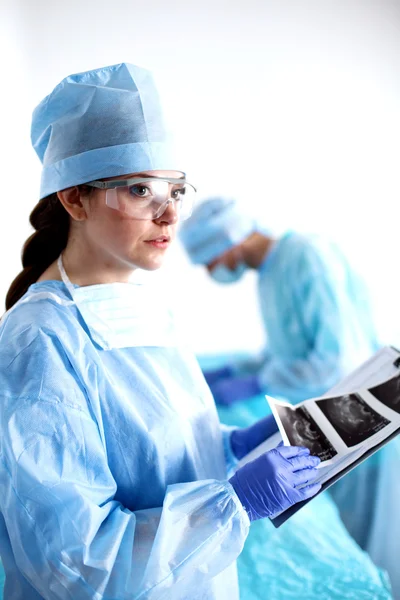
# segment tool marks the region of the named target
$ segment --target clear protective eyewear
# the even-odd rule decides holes
[[[86,183],[87,186],[106,190],[106,205],[139,220],[153,220],[162,216],[172,202],[180,220],[188,219],[192,213],[197,189],[182,178],[165,178],[145,177],[143,178],[131,178],[123,180],[94,181]]]

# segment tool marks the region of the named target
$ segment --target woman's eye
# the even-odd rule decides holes
[[[185,189],[183,188],[179,188],[174,190],[171,192],[171,197],[176,200],[181,200],[185,193]]]
[[[129,188],[129,191],[130,195],[142,197],[146,197],[150,195],[150,191],[148,187],[144,186],[145,185],[137,184],[139,185],[134,185]]]

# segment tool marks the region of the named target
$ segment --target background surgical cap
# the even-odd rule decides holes
[[[242,241],[257,229],[255,219],[249,215],[241,211],[235,200],[217,197],[207,199],[197,206],[190,218],[181,225],[179,236],[192,262],[196,264],[208,264],[223,253]]]
[[[183,170],[174,160],[172,142],[166,132],[158,94],[151,73],[145,69],[126,63],[122,63],[68,76],[38,105],[33,114],[31,133],[32,144],[43,165],[40,198],[65,188],[98,179],[151,170]]]

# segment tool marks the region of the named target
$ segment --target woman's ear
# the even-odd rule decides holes
[[[57,192],[57,196],[64,207],[71,217],[73,219],[76,221],[81,221],[86,220],[87,214],[81,199],[81,194],[80,190],[78,186],[74,186]]]

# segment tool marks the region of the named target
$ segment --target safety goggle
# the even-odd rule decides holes
[[[153,220],[162,216],[172,202],[180,220],[185,220],[192,214],[196,193],[196,189],[184,179],[174,178],[157,178],[147,177],[145,178],[133,178],[122,180],[92,181],[84,185],[96,188],[106,190],[106,203],[109,207],[125,213],[135,219],[142,220]]]

